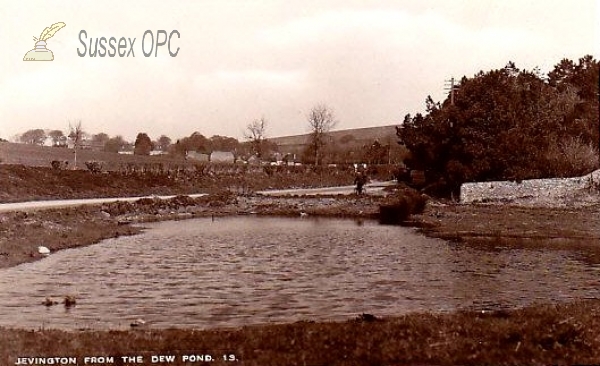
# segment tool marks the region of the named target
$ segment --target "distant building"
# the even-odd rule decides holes
[[[235,159],[234,155],[232,152],[222,151],[213,151],[211,155],[210,156],[210,161],[213,162],[217,162],[234,163]]]
[[[47,137],[46,137],[43,143],[43,146],[54,146],[54,140],[49,136]]]
[[[209,156],[208,154],[200,153],[196,151],[188,151],[186,154],[186,159],[191,160],[203,162],[207,162],[210,161]]]
[[[248,158],[246,161],[247,164],[258,165],[260,165],[261,162],[259,158],[254,155],[253,155],[249,157]]]
[[[94,142],[90,139],[83,139],[83,140],[79,142],[78,148],[81,149],[85,149],[97,151],[101,151],[104,149],[104,145],[102,143],[98,143]],[[74,142],[70,137],[67,141],[67,146],[70,150],[74,148]]]
[[[231,163],[235,163],[235,158],[233,152],[221,151],[214,151],[210,154],[202,153],[195,151],[188,151],[186,155],[186,159],[191,160],[203,162],[210,162]]]

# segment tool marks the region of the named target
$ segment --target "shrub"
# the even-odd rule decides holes
[[[583,175],[593,170],[598,167],[599,156],[596,148],[591,144],[586,144],[579,138],[570,137],[559,141],[555,141],[551,144],[546,152],[548,175],[559,177],[570,177]]]
[[[408,188],[397,191],[397,194],[392,197],[389,202],[380,205],[380,211],[379,220],[381,224],[395,225],[400,224],[408,219],[410,215],[423,213],[425,209],[428,197],[413,189]]]

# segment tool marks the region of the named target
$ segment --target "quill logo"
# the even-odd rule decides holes
[[[38,39],[34,37],[35,44],[35,48],[26,53],[22,61],[53,61],[54,57],[52,51],[46,48],[47,42],[46,42],[49,38],[53,37],[56,32],[61,29],[67,25],[63,22],[59,22],[45,28]]]

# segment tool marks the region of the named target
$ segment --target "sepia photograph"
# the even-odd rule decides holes
[[[230,365],[265,366],[536,365],[600,365],[600,2],[596,0],[335,0],[27,1],[0,2],[2,49],[0,60],[0,365]]]

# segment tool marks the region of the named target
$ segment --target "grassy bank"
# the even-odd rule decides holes
[[[211,354],[217,361],[212,364],[223,364],[222,355],[233,355],[241,361],[233,364],[254,365],[430,365],[507,365],[596,364],[600,361],[600,300],[557,305],[539,305],[508,312],[492,312],[488,313],[460,312],[449,314],[412,314],[395,318],[375,319],[364,317],[337,323],[320,323],[302,322],[291,324],[256,326],[227,330],[167,330],[95,331],[71,332],[47,330],[33,331],[0,329],[0,362],[4,365],[14,365],[18,357],[49,357],[53,356],[76,357],[81,364],[85,356],[142,356],[148,365],[152,355],[175,355],[177,360],[172,365],[190,364],[182,362],[183,355]]]
[[[107,219],[103,216],[98,208],[84,207],[80,208],[56,209],[37,211],[4,213],[0,215],[0,268],[10,267],[22,263],[37,260],[44,257],[38,253],[38,246],[46,246],[52,251],[74,247],[89,245],[98,242],[103,239],[138,233],[140,229],[125,225],[119,225],[118,221]]]
[[[323,168],[301,167],[285,167],[202,164],[188,167],[184,170],[153,171],[145,172],[138,171],[130,172],[114,171],[95,174],[87,170],[55,170],[49,167],[34,167],[19,165],[0,164],[0,203],[36,200],[65,199],[151,195],[170,195],[228,191],[241,194],[248,194],[258,190],[270,189],[324,187],[353,184],[354,176],[353,171]]]
[[[423,214],[413,218],[413,224],[422,227],[422,232],[429,236],[451,241],[461,245],[507,248],[541,248],[545,250],[568,250],[578,254],[581,258],[590,263],[600,264],[600,205],[573,207],[526,207],[511,205],[457,205],[453,204],[445,205],[432,203]]]

